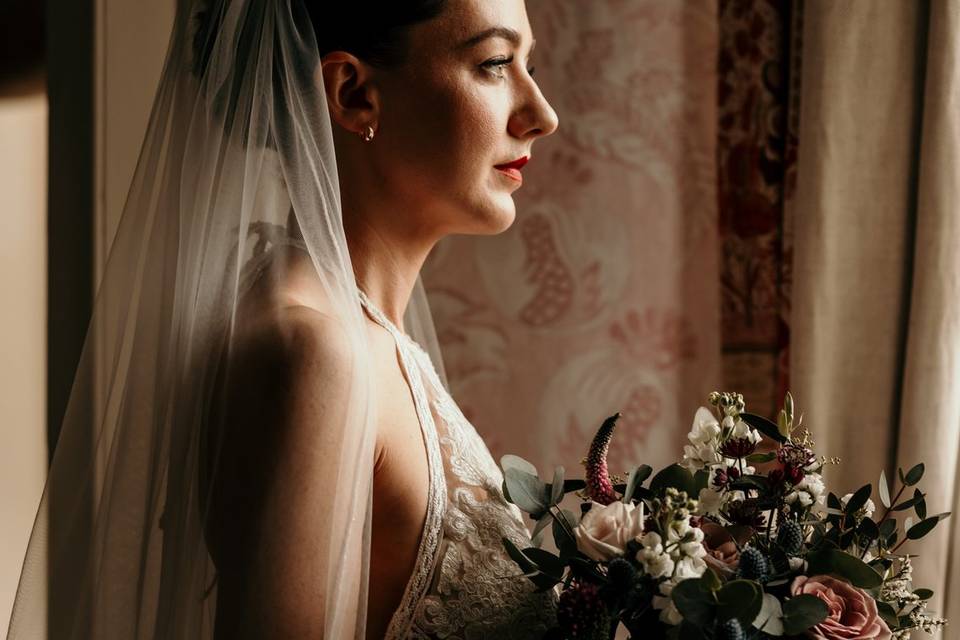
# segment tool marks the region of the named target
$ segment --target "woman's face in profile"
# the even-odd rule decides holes
[[[530,58],[534,41],[523,0],[450,0],[439,17],[413,26],[409,33],[409,53],[403,64],[380,74],[381,108],[374,153],[388,190],[401,195],[403,202],[418,218],[418,223],[434,232],[488,234],[501,232],[511,225],[516,214],[512,195],[523,183],[519,168],[530,155],[534,139],[552,133],[558,125],[557,116],[532,78]]]

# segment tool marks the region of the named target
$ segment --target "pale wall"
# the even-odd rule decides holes
[[[26,95],[0,98],[0,636],[5,634],[25,550],[46,473],[46,290],[47,98],[40,86],[38,91]]]

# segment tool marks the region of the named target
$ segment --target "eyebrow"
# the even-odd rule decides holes
[[[483,31],[471,37],[458,45],[457,49],[469,49],[490,38],[501,38],[506,40],[515,46],[519,46],[522,39],[520,33],[513,29],[502,26],[494,26]],[[531,51],[535,47],[536,41],[534,38],[531,47]]]

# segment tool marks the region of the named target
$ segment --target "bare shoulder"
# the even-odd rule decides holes
[[[353,391],[357,362],[351,335],[339,319],[302,305],[277,308],[245,323],[236,334],[219,395],[220,414],[216,422],[216,454],[212,480],[207,539],[221,578],[218,594],[217,637],[312,637],[321,634],[328,546],[333,544],[330,515],[334,506],[330,487],[335,486],[343,463],[354,463],[362,448],[350,447],[358,418]],[[220,612],[243,612],[243,616],[220,616]]]

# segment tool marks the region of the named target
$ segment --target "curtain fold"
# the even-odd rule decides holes
[[[791,374],[793,390],[821,452],[842,457],[842,464],[827,471],[833,486],[853,490],[867,482],[876,482],[882,467],[894,478],[896,468],[926,462],[925,489],[930,513],[958,510],[960,427],[960,213],[957,208],[960,185],[960,0],[900,3],[806,1],[798,176],[794,218],[795,253],[792,319]],[[921,557],[915,564],[915,582],[937,592],[931,608],[960,623],[960,528],[955,518],[944,522],[925,540]]]

